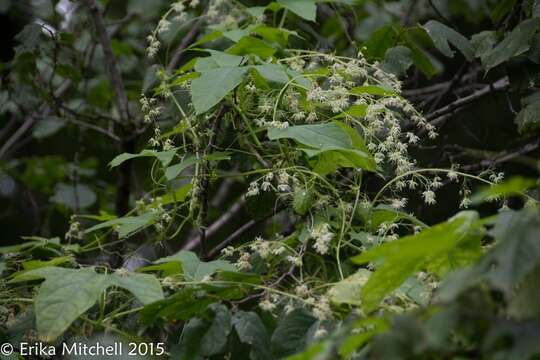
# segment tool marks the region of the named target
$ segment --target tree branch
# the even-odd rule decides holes
[[[130,120],[128,100],[126,95],[123,81],[117,66],[115,57],[112,48],[110,39],[105,26],[101,12],[95,0],[86,0],[88,6],[92,15],[97,34],[105,57],[105,66],[110,80],[116,95],[116,100],[121,119],[124,124],[128,124]]]
[[[171,72],[175,69],[179,62],[185,50],[194,40],[198,35],[200,31],[200,28],[204,21],[204,17],[201,17],[195,24],[185,37],[184,37],[179,45],[176,49],[167,67],[167,72]]]
[[[470,95],[459,99],[441,108],[426,115],[426,119],[432,123],[432,124],[436,125],[448,118],[448,115],[452,115],[456,113],[457,110],[478,100],[491,93],[507,89],[509,86],[509,81],[507,77],[505,77],[491,84],[486,86]]]

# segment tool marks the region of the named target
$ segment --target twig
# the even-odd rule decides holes
[[[459,99],[427,115],[426,119],[435,125],[439,124],[446,115],[453,115],[456,111],[456,110],[474,102],[483,97],[491,93],[507,89],[509,86],[509,81],[507,77],[495,81],[493,84],[488,85],[481,89],[468,96]]]
[[[429,112],[431,112],[435,110],[443,98],[450,93],[455,86],[460,82],[462,77],[464,73],[467,68],[467,63],[465,62],[460,68],[458,71],[448,84],[446,88],[440,93],[432,104],[429,110]]]
[[[502,152],[496,155],[490,159],[485,159],[476,164],[466,165],[461,167],[462,170],[467,171],[472,171],[484,168],[488,168],[498,164],[510,161],[520,156],[531,152],[536,150],[540,148],[540,139],[527,144],[517,149]]]
[[[208,258],[212,258],[219,254],[221,250],[243,236],[243,235],[254,227],[260,224],[270,218],[274,216],[282,211],[287,207],[281,206],[273,212],[268,214],[260,219],[255,220],[251,220],[246,223],[239,228],[228,237],[224,241],[219,244],[208,253]]]
[[[120,117],[124,125],[128,123],[130,118],[129,115],[129,106],[123,81],[117,66],[115,57],[112,49],[111,42],[104,23],[102,15],[95,0],[86,0],[88,6],[92,15],[97,34],[104,54],[106,69],[110,80],[115,92],[118,109],[119,109]]]
[[[186,35],[182,40],[178,47],[176,49],[167,67],[167,72],[171,72],[175,69],[179,62],[185,50],[193,41],[198,35],[200,31],[200,28],[204,21],[204,17],[201,17],[193,26],[191,30]]]
[[[199,239],[200,247],[200,252],[201,258],[205,258],[206,254],[206,231],[208,210],[209,186],[209,161],[203,161],[201,169],[201,183],[200,190],[201,208],[199,214],[199,226],[200,235]],[[224,109],[222,106],[215,116],[211,129],[207,146],[204,152],[204,156],[208,153],[214,145],[220,122]]]
[[[220,230],[232,219],[239,215],[242,210],[244,206],[246,201],[243,195],[239,200],[232,205],[228,210],[209,226],[205,230],[206,237],[210,237],[216,233]],[[191,250],[198,246],[200,239],[200,234],[196,236],[191,238],[187,242],[182,248],[184,250]]]

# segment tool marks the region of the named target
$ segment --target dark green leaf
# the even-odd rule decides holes
[[[454,51],[451,50],[450,45],[451,44],[461,51],[467,60],[471,61],[474,56],[474,51],[468,40],[464,36],[440,22],[434,20],[430,20],[423,26],[432,39],[434,44],[446,57],[454,57]]]

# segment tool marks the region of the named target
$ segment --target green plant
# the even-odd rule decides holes
[[[175,23],[205,24],[201,35],[172,55],[189,53],[180,66],[156,65],[153,86],[141,87],[140,112],[132,114],[112,50],[127,51],[119,44],[113,47],[103,24],[102,9],[93,1],[87,1],[107,64],[107,75],[117,101],[102,100],[115,109],[112,122],[123,151],[108,163],[125,179],[134,163],[146,163],[144,195],[130,202],[130,188],[120,181],[114,216],[103,210],[99,215],[73,215],[64,238],[31,237],[21,244],[0,248],[1,293],[6,342],[25,336],[54,344],[103,332],[134,342],[153,341],[166,344],[166,354],[172,358],[292,359],[433,358],[528,358],[539,353],[533,337],[539,330],[535,284],[540,255],[536,240],[539,230],[538,181],[516,176],[504,181],[504,174],[490,169],[477,174],[454,164],[425,168],[416,152],[419,145],[437,140],[439,124],[466,104],[494,91],[505,90],[514,79],[505,77],[456,102],[437,108],[444,94],[435,99],[435,107],[425,117],[405,96],[401,80],[413,64],[428,77],[437,74],[437,63],[425,49],[429,47],[452,59],[458,50],[467,62],[476,62],[488,73],[525,54],[528,66],[536,67],[537,2],[521,5],[523,19],[497,41],[497,34],[482,32],[467,38],[448,25],[432,19],[421,26],[388,24],[373,32],[361,48],[327,53],[310,47],[298,30],[317,18],[317,2],[310,0],[280,0],[261,6],[249,6],[239,1],[190,1],[174,1],[147,38],[147,55],[159,63],[168,57],[167,37]],[[448,183],[457,184],[462,196],[447,219],[430,226],[420,219],[421,212],[407,213],[411,202],[421,208],[438,205],[438,193]],[[74,209],[85,208],[79,196],[83,192],[96,201],[93,191],[76,182],[74,187],[57,183],[52,201]],[[522,98],[523,108],[515,120],[520,132],[537,129],[535,92]],[[236,196],[225,211],[211,200],[223,189],[232,188]],[[494,8],[492,18],[512,21],[514,0]],[[163,256],[141,266],[137,260],[146,247],[161,248]],[[135,152],[129,133],[140,135],[151,133],[144,149]],[[244,208],[249,219],[230,231],[224,226]],[[51,118],[36,134],[47,137],[61,127]],[[329,1],[339,20],[350,5]],[[482,204],[501,204],[501,211],[486,216]],[[56,180],[32,185],[48,193]],[[535,78],[530,78],[519,93],[534,91]],[[509,210],[506,200],[520,198],[519,210]],[[51,157],[42,167],[60,166],[61,160]],[[449,90],[464,76],[460,73],[447,84]],[[473,194],[472,187],[486,186]],[[22,33],[32,37],[31,28]]]

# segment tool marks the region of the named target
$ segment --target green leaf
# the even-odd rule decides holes
[[[459,213],[448,221],[426,229],[415,235],[407,236],[395,241],[373,248],[350,260],[358,264],[362,264],[375,261],[379,266],[362,289],[361,300],[366,313],[373,311],[384,297],[402,284],[413,274],[421,270],[425,270],[440,276],[456,266],[464,266],[463,262],[471,262],[477,258],[483,228],[477,222],[478,216],[476,212],[469,211]],[[459,248],[460,244],[467,246],[472,243],[472,257],[467,253],[464,257]]]
[[[85,208],[89,207],[95,203],[97,199],[95,192],[87,185],[83,184],[72,185],[70,184],[60,183],[56,185],[54,194],[49,200],[53,202],[67,207],[71,209],[78,209]]]
[[[361,306],[361,289],[367,282],[372,273],[368,270],[364,269],[359,269],[357,272],[350,276],[333,285],[328,292],[331,302],[337,305],[346,304],[350,305]]]
[[[216,153],[209,154],[201,158],[197,159],[195,155],[187,155],[180,163],[170,166],[165,169],[165,178],[169,181],[173,180],[183,171],[187,168],[199,162],[204,161],[212,161],[229,160],[230,158],[229,154],[225,152],[214,152]]]
[[[220,68],[204,71],[200,77],[193,80],[191,88],[192,101],[197,114],[201,114],[207,111],[217,104],[230,92],[240,84],[247,69],[248,68],[234,67],[222,67]]]
[[[307,344],[309,330],[317,320],[317,319],[306,310],[302,308],[296,308],[279,319],[278,324],[271,338],[271,343],[272,353],[275,358],[282,358],[298,352],[304,349]]]
[[[273,128],[268,130],[268,136],[270,140],[274,140],[286,138],[293,139],[304,145],[319,149],[352,149],[352,140],[344,130],[334,123],[328,123],[326,124],[305,125],[291,126],[283,129]]]
[[[360,86],[352,88],[350,91],[353,94],[358,95],[367,94],[379,96],[398,96],[397,92],[393,89],[389,87],[385,86],[369,85],[363,85],[365,86]]]
[[[289,81],[289,77],[287,73],[285,68],[281,65],[275,64],[266,64],[264,65],[260,65],[252,66],[252,68],[256,70],[260,75],[268,81],[280,84],[285,84]]]
[[[442,71],[442,66],[433,56],[423,49],[422,45],[423,43],[422,38],[428,36],[423,29],[414,28],[403,34],[403,39],[408,48],[411,50],[411,55],[413,62],[418,68],[421,71],[428,77],[432,77]]]
[[[208,49],[206,51],[212,54],[208,57],[197,58],[194,69],[198,72],[202,72],[223,67],[238,67],[242,62],[244,58],[243,56],[238,56],[219,51]]]
[[[253,32],[262,37],[263,39],[272,43],[276,43],[283,47],[287,46],[288,42],[289,35],[293,34],[296,35],[298,34],[296,32],[287,30],[282,28],[278,28],[262,25],[254,28]]]
[[[162,299],[163,295],[159,281],[151,275],[139,274],[130,274],[124,277],[114,274],[109,275],[96,273],[92,268],[74,269],[68,269],[53,267],[46,267],[27,272],[14,278],[13,282],[27,281],[42,278],[46,280],[41,285],[35,300],[35,308],[37,327],[39,337],[42,341],[51,342],[61,335],[76,319],[94,305],[103,292],[109,287],[114,285],[124,288],[133,293],[138,300],[145,304]]]
[[[363,54],[370,58],[379,59],[383,59],[387,50],[396,45],[397,38],[398,34],[393,25],[385,25],[375,31],[364,45]]]
[[[492,11],[491,16],[494,22],[498,22],[507,14],[513,9],[517,1],[518,0],[502,0],[498,2],[498,3]]]
[[[531,41],[538,28],[540,19],[535,18],[533,19],[529,19],[522,22],[513,29],[509,34],[505,36],[504,40],[489,52],[484,55],[481,59],[483,65],[487,71],[504,62],[527,51],[530,47]]]
[[[332,172],[341,167],[361,168],[372,171],[376,171],[376,165],[373,159],[367,150],[363,141],[359,135],[355,130],[340,122],[334,121],[333,123],[294,126],[282,129],[273,128],[268,131],[268,136],[270,140],[286,138],[293,139],[310,148],[300,148],[310,157],[318,157],[318,161],[315,166],[315,171],[322,174],[326,174]]]
[[[400,46],[393,47],[387,50],[384,57],[384,61],[382,62],[381,67],[384,71],[390,72],[394,74],[399,77],[405,75],[407,71],[413,63],[412,56],[412,51],[408,47]]]
[[[207,309],[209,305],[216,301],[216,298],[211,298],[205,295],[201,290],[190,287],[186,287],[181,289],[172,295],[164,299],[145,306],[140,314],[142,323],[148,325],[153,323],[160,318],[171,320],[181,320],[186,321],[194,317],[202,314]]]
[[[237,43],[227,50],[228,54],[241,55],[247,55],[251,54],[259,56],[262,58],[267,58],[273,55],[277,50],[271,46],[263,40],[250,36],[246,36],[242,38]]]
[[[111,227],[115,227],[117,232],[120,239],[127,237],[140,230],[152,224],[155,220],[156,216],[154,213],[149,212],[138,216],[128,216],[115,219],[103,222],[99,224],[93,226],[85,230],[84,233],[88,234],[98,230]]]
[[[251,345],[252,349],[250,352],[250,358],[253,360],[266,359],[270,360],[272,358],[270,350],[270,340],[266,329],[259,316],[253,312],[238,311],[233,318],[233,324],[237,334],[241,342]]]
[[[441,53],[448,57],[454,57],[454,51],[450,47],[451,44],[461,51],[467,60],[470,61],[474,58],[474,51],[467,38],[449,27],[435,20],[429,20],[424,26],[424,28],[430,36],[434,44]]]
[[[32,136],[37,139],[42,139],[50,136],[54,134],[64,127],[67,123],[65,119],[53,116],[50,116],[37,121],[32,130]]]
[[[162,258],[154,262],[156,264],[175,263],[179,263],[183,272],[184,278],[188,281],[200,281],[204,278],[213,274],[218,271],[236,271],[236,268],[229,262],[222,260],[216,260],[208,262],[203,262],[192,252],[183,250],[173,255]]]
[[[266,7],[262,6],[253,6],[255,7],[250,7],[246,8],[246,10],[249,14],[255,18],[259,18],[264,15],[264,13],[266,9]]]
[[[226,345],[227,339],[232,329],[232,319],[229,310],[223,305],[217,304],[213,304],[208,307],[213,316],[211,320],[195,318],[190,320],[185,326],[182,332],[182,336],[177,350],[173,352],[175,358],[188,360],[212,356],[220,353]]]
[[[514,121],[518,127],[518,131],[522,134],[526,134],[528,132],[536,130],[540,128],[540,101],[536,101],[532,103],[525,106],[517,115]]]
[[[475,57],[482,58],[487,53],[491,51],[493,47],[497,42],[497,37],[495,31],[482,31],[482,32],[475,34],[471,37],[471,45],[473,48]]]
[[[510,196],[523,195],[525,191],[536,186],[536,181],[520,177],[513,177],[499,184],[492,185],[480,191],[471,197],[472,204],[478,204],[484,201],[499,197],[505,197]]]
[[[464,291],[484,281],[489,283],[494,288],[501,290],[505,295],[507,299],[512,299],[515,290],[524,280],[540,263],[540,243],[537,238],[540,231],[540,214],[538,209],[524,209],[519,211],[506,211],[499,214],[492,233],[496,241],[496,245],[473,267],[450,274],[436,294],[436,300],[443,302],[448,302],[453,300]]]
[[[177,149],[172,150],[164,151],[159,152],[154,150],[144,150],[137,154],[123,153],[115,157],[108,165],[112,168],[118,166],[124,162],[131,159],[135,158],[146,157],[155,157],[161,162],[164,167],[168,166],[173,159],[176,153]]]
[[[315,0],[277,0],[277,3],[299,16],[307,20],[312,21],[316,21],[316,13],[317,9]]]

